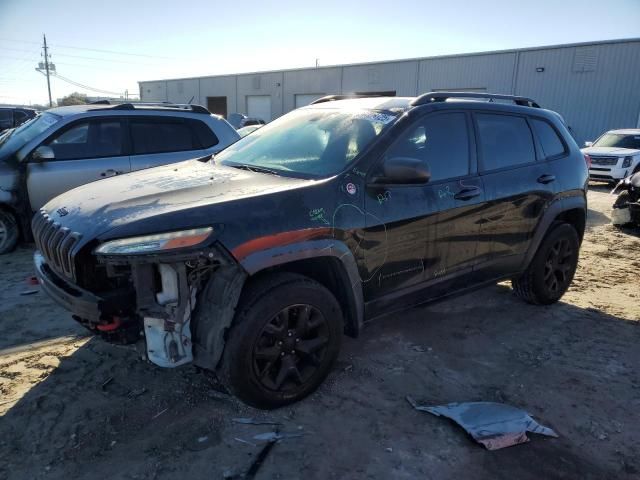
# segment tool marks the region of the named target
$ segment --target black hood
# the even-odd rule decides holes
[[[154,168],[95,182],[76,188],[53,199],[44,206],[44,210],[63,226],[82,234],[84,244],[96,237],[100,240],[206,226],[225,222],[224,216],[228,206],[244,199],[287,191],[315,183],[311,181],[260,173],[191,160],[185,162]]]

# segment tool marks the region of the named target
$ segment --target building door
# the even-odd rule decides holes
[[[314,101],[325,96],[325,94],[295,94],[295,107],[296,109],[310,104]]]
[[[207,107],[210,112],[214,114],[220,115],[226,118],[227,114],[227,96],[220,96],[218,97],[207,97]]]
[[[247,115],[250,117],[258,118],[263,120],[267,122],[271,121],[272,117],[271,108],[271,95],[251,95],[246,97],[247,99]]]

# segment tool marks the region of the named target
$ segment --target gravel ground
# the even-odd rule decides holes
[[[4,333],[0,340],[0,479],[50,478],[201,479],[239,477],[248,472],[266,443],[253,437],[276,429],[273,425],[247,425],[232,421],[239,417],[278,422],[280,432],[296,434],[275,444],[254,476],[259,479],[403,478],[640,479],[640,350],[640,296],[638,276],[640,265],[640,234],[611,228],[608,217],[612,198],[602,189],[593,188],[590,197],[589,224],[574,285],[559,304],[547,307],[528,306],[515,298],[506,283],[451,300],[388,316],[369,325],[359,340],[346,339],[340,359],[326,383],[311,397],[288,408],[267,412],[252,409],[214,390],[205,377],[190,367],[167,371],[144,362],[134,347],[112,346],[89,336],[27,279],[32,275],[30,247],[0,258],[0,325]],[[498,451],[486,451],[453,423],[412,409],[404,398],[409,394],[424,405],[469,401],[500,401],[522,408],[561,435],[556,439],[532,435],[530,443]]]

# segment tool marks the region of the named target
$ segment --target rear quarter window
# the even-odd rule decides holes
[[[219,140],[215,134],[210,127],[203,122],[199,120],[190,120],[191,126],[197,139],[199,143],[201,148],[209,148],[218,144]]]
[[[516,115],[488,114],[475,114],[478,131],[479,152],[481,157],[483,171],[487,171],[531,163],[536,161],[534,144],[531,131],[525,118]]]
[[[555,129],[550,124],[543,120],[535,119],[531,119],[531,123],[541,145],[543,152],[545,158],[560,156],[566,153],[566,148]]]

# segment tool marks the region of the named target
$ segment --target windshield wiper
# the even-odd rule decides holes
[[[273,175],[280,176],[282,175],[275,170],[273,170],[265,167],[252,165],[240,164],[229,164],[228,166],[253,172],[269,174]]]

